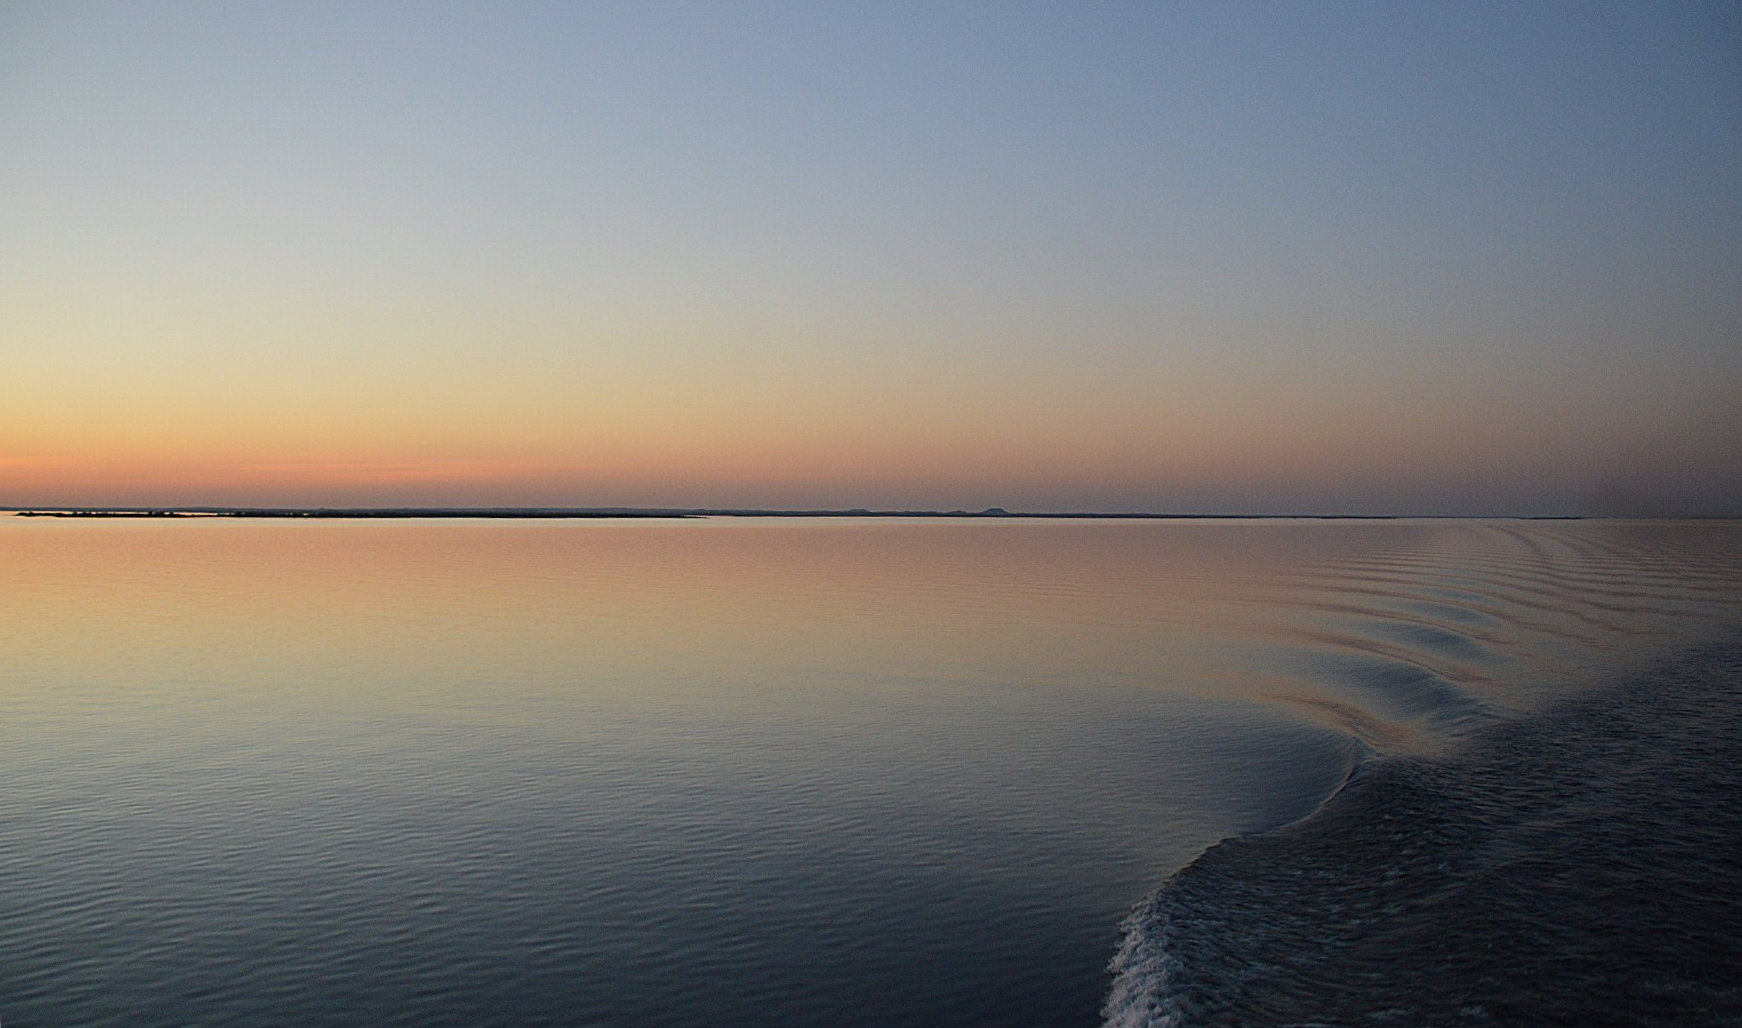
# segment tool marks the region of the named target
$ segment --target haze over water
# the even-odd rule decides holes
[[[0,518],[0,679],[9,715],[0,724],[0,1016],[8,1026],[83,1024],[1058,1024],[1181,1013],[1166,989],[1199,980],[1174,935],[1165,961],[1112,960],[1148,952],[1145,897],[1223,838],[1259,833],[1310,815],[1373,752],[1403,767],[1452,767],[1482,741],[1733,638],[1742,599],[1742,530],[1733,522],[1306,521],[998,522],[803,520],[468,522],[59,521]],[[1737,722],[1733,692],[1708,702],[1711,724]]]

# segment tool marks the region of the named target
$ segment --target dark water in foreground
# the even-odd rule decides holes
[[[179,1024],[1024,1025],[1343,1023],[1723,1023],[1736,1016],[1738,696],[1735,633],[1742,616],[1742,526],[1727,524],[1448,522],[931,523],[925,522],[417,523],[53,522],[0,518],[0,1020],[6,1025]]]

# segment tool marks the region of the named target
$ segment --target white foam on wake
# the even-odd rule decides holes
[[[1182,1012],[1168,989],[1174,960],[1165,946],[1165,918],[1155,895],[1139,904],[1120,924],[1124,938],[1108,969],[1115,975],[1101,1013],[1107,1028],[1179,1028],[1182,1022]]]

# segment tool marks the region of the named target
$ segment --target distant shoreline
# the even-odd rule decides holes
[[[39,508],[0,508],[20,517],[83,518],[161,518],[216,517],[268,519],[671,519],[754,517],[817,518],[917,518],[1134,520],[1396,520],[1414,517],[1409,515],[1319,514],[1212,514],[1129,512],[1011,512],[998,507],[977,511],[956,510],[784,509],[728,508],[264,508],[247,507]],[[1582,520],[1580,515],[1518,516],[1519,520]]]

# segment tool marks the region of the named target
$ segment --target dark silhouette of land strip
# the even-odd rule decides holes
[[[23,517],[88,518],[146,518],[213,517],[291,519],[431,519],[437,518],[504,519],[674,519],[720,517],[1038,519],[1195,520],[1243,519],[1396,520],[1400,515],[1321,514],[1225,514],[1055,511],[1015,512],[996,507],[977,511],[955,510],[785,509],[727,508],[420,508],[416,507],[344,508],[199,507],[200,506],[145,508],[6,508]],[[1530,520],[1573,520],[1577,517],[1526,518]]]

